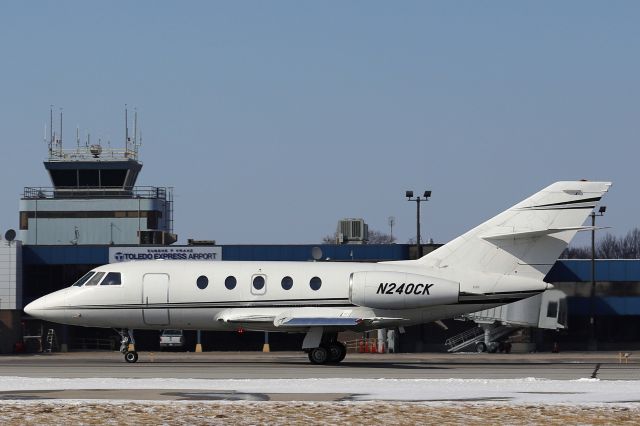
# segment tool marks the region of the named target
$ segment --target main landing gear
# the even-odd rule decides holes
[[[340,362],[345,358],[347,351],[346,347],[342,342],[336,342],[328,344],[323,344],[319,347],[315,348],[309,350],[308,355],[310,362],[317,365],[326,364],[336,364]]]
[[[127,363],[133,363],[137,362],[138,358],[138,354],[135,350],[135,340],[133,334],[133,330],[127,329],[121,329],[123,330],[118,330],[121,340],[120,352],[124,354],[124,358]]]
[[[306,335],[303,344],[303,350],[308,353],[308,357],[311,363],[316,365],[329,364],[336,364],[340,362],[345,358],[347,351],[346,346],[337,340],[337,333],[331,333],[323,334],[323,327],[317,327],[309,330]]]

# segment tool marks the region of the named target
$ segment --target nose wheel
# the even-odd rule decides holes
[[[138,353],[135,351],[128,351],[124,353],[124,358],[127,363],[133,363],[137,362],[138,358]]]

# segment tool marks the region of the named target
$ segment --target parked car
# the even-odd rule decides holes
[[[160,339],[160,348],[180,348],[184,346],[184,339],[183,330],[167,329],[161,332]]]

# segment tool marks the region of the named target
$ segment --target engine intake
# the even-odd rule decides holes
[[[416,274],[393,271],[367,271],[352,273],[350,277],[350,301],[359,306],[383,309],[407,309],[454,303],[458,303],[459,289],[459,283],[439,278]]]

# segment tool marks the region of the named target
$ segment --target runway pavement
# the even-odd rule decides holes
[[[305,354],[296,352],[239,352],[173,353],[141,352],[138,363],[132,364],[125,363],[120,352],[75,352],[0,356],[0,376],[68,378],[172,378],[223,379],[383,378],[394,379],[446,379],[450,378],[471,379],[503,379],[531,377],[560,380],[595,378],[603,380],[640,380],[640,354],[630,357],[629,363],[619,363],[618,353],[604,352],[545,354],[443,354],[439,353],[411,354],[349,354],[341,364],[320,366],[310,364]]]

